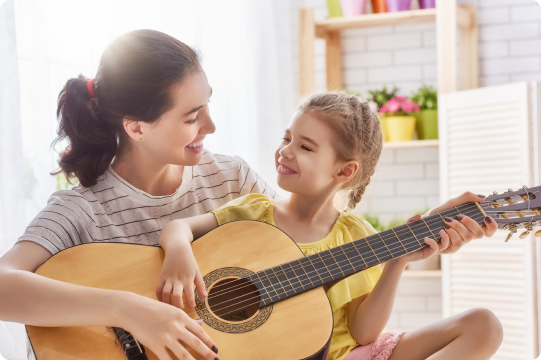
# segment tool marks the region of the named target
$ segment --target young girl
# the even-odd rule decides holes
[[[183,307],[182,296],[184,291],[188,306],[194,307],[193,282],[202,293],[204,284],[190,249],[191,241],[222,224],[241,219],[259,220],[276,226],[289,235],[307,256],[374,234],[375,230],[362,218],[348,211],[339,213],[332,204],[338,190],[350,190],[348,209],[353,209],[360,200],[373,174],[382,149],[382,137],[379,120],[366,103],[361,103],[357,97],[338,93],[325,93],[311,96],[302,103],[293,118],[275,155],[279,186],[292,194],[287,200],[275,201],[259,194],[250,194],[231,201],[208,214],[173,221],[163,228],[159,241],[166,254],[157,289],[157,298],[169,303],[172,295],[174,306]],[[327,290],[334,317],[334,330],[329,349],[328,360],[437,359],[488,359],[496,352],[502,340],[502,329],[498,320],[490,311],[481,309],[472,310],[407,333],[383,332],[390,315],[400,277],[408,262],[424,259],[448,247],[450,241],[455,244],[495,233],[496,224],[488,217],[482,227],[466,216],[454,219],[446,218],[447,225],[439,233],[442,239],[440,243],[428,238],[423,239],[429,247],[389,262],[382,269],[376,266],[341,281]],[[484,197],[468,193],[463,196],[462,201],[481,201]]]

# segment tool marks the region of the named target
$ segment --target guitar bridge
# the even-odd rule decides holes
[[[123,350],[128,360],[148,360],[146,355],[144,346],[135,339],[132,334],[122,328],[114,327],[114,330],[119,340]]]

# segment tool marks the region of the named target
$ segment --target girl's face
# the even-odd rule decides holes
[[[275,153],[275,163],[277,171],[277,182],[281,188],[292,193],[307,196],[316,196],[326,191],[331,191],[344,181],[343,170],[346,163],[338,160],[337,155],[332,143],[333,137],[332,130],[320,120],[311,112],[304,112],[298,111],[294,115],[281,143]]]
[[[209,114],[208,103],[212,93],[212,89],[208,83],[205,72],[201,71],[193,72],[181,83],[172,87],[171,92],[175,105],[157,121],[151,124],[140,122],[144,141],[138,143],[141,150],[157,163],[193,166],[201,161],[203,149],[203,141],[206,135],[215,132],[215,126]]]

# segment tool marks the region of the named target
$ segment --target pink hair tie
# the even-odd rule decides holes
[[[91,98],[96,98],[96,96],[93,89],[93,85],[94,79],[92,79],[88,81],[87,84],[88,91]]]

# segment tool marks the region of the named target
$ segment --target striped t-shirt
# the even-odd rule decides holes
[[[76,186],[70,190],[60,190],[52,194],[47,205],[30,223],[18,241],[32,241],[41,245],[53,254],[75,245],[93,242],[123,242],[150,245],[158,245],[158,240],[161,229],[171,220],[189,217],[206,213],[221,206],[231,200],[249,193],[261,193],[273,199],[277,195],[242,158],[215,154],[205,151],[200,163],[192,167],[185,167],[182,183],[174,194],[165,196],[152,196],[134,187],[121,178],[111,167],[99,178],[97,184],[91,187]]]

